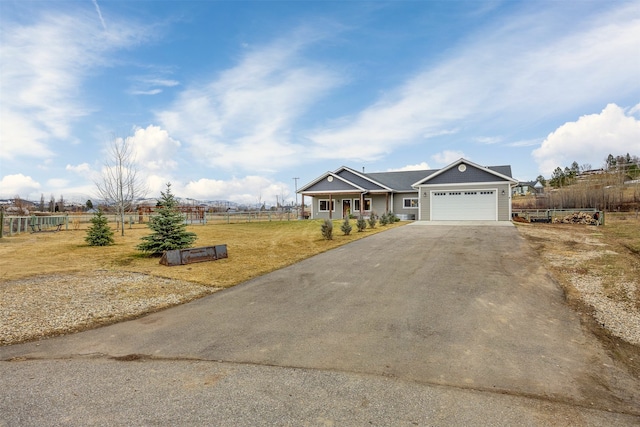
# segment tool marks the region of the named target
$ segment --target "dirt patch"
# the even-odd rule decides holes
[[[640,378],[640,281],[640,261],[634,251],[627,249],[640,244],[640,222],[633,224],[624,218],[608,214],[606,227],[571,224],[519,224],[518,229],[540,255],[548,269],[564,291],[568,304],[581,315],[583,325],[596,335],[616,360],[623,362],[634,376]]]

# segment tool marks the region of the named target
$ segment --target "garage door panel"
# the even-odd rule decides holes
[[[448,220],[497,220],[497,190],[457,190],[455,191],[431,191],[431,220],[437,221]]]

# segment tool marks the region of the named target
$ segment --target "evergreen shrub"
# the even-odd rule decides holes
[[[93,215],[90,221],[92,225],[87,230],[87,234],[84,240],[91,246],[106,246],[114,244],[113,232],[109,226],[107,218],[103,214],[101,210]]]
[[[186,231],[186,226],[183,215],[178,208],[178,203],[171,191],[171,184],[168,182],[166,192],[161,192],[161,197],[157,202],[157,209],[147,225],[154,233],[141,238],[142,242],[137,247],[138,250],[154,255],[161,255],[164,251],[180,249],[191,247],[193,243],[197,238],[196,234],[191,232]]]
[[[321,232],[323,237],[327,240],[332,240],[333,238],[333,223],[330,219],[325,219],[321,226]]]

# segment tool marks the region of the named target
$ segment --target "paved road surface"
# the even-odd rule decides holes
[[[640,425],[640,382],[611,360],[595,339],[582,329],[578,317],[564,304],[562,294],[514,226],[422,226],[415,224],[377,234],[200,300],[133,321],[55,339],[0,348],[0,414],[6,425],[62,424],[363,425]]]

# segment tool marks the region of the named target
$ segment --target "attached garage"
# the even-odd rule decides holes
[[[484,167],[464,159],[460,159],[446,167],[431,174],[413,185],[419,192],[419,220],[428,221],[511,221],[511,187],[518,183],[512,178],[509,166],[502,166]]]
[[[453,191],[430,191],[431,197],[431,221],[452,220],[483,220],[496,221],[498,218],[497,214],[498,208],[497,189],[461,189]]]

